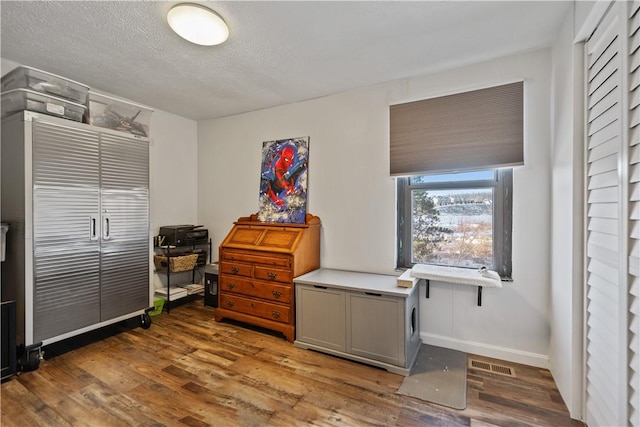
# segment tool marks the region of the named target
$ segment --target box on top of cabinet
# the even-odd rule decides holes
[[[19,111],[27,110],[37,112],[81,122],[86,108],[85,106],[73,102],[69,100],[45,94],[28,89],[22,88],[5,91],[0,95],[1,99],[1,116],[4,117]]]
[[[28,89],[45,94],[67,99],[82,105],[86,104],[89,86],[48,72],[25,66],[20,66],[1,77],[0,85],[2,92],[9,91],[15,89]]]
[[[90,91],[89,98],[88,123],[97,126],[122,131],[128,132],[137,136],[148,137],[150,120],[153,110],[149,107]]]

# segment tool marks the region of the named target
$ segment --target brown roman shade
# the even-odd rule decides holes
[[[498,168],[524,164],[523,153],[523,103],[524,81],[510,84],[435,98],[390,106],[390,172],[392,176],[414,175]]]

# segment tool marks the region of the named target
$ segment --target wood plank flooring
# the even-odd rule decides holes
[[[296,426],[312,425],[333,426],[581,426],[580,422],[571,420],[548,370],[501,362],[516,369],[517,379],[472,369],[468,370],[467,409],[459,411],[396,394],[403,377],[380,369],[311,351],[296,348],[279,335],[229,322],[216,323],[213,319],[213,308],[203,306],[201,299],[184,304],[153,318],[153,323],[147,331],[135,326],[137,322],[130,321],[90,334],[47,347],[44,360],[37,371],[24,373],[1,385],[1,423],[2,427],[19,426]],[[473,357],[495,363],[493,359]]]

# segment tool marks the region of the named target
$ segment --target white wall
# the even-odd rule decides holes
[[[411,78],[304,102],[198,123],[198,220],[212,231],[215,250],[237,218],[256,212],[258,205],[261,145],[263,141],[296,136],[310,136],[308,211],[320,217],[323,222],[321,256],[321,267],[394,274],[396,218],[395,180],[389,177],[389,105],[525,79],[525,166],[516,168],[514,178],[513,283],[506,283],[503,289],[485,289],[483,297],[483,307],[476,307],[476,288],[432,282],[430,299],[426,299],[421,288],[421,333],[424,342],[538,366],[547,367],[549,335],[548,310],[549,297],[550,201],[550,50],[546,49],[517,55],[431,75]]]
[[[152,236],[157,234],[160,226],[166,225],[189,224],[197,224],[197,122],[169,113],[157,109],[152,116],[150,127],[150,225]],[[165,274],[152,274],[153,288],[166,287],[167,281]],[[172,284],[181,283],[192,283],[191,273],[180,273],[171,278]]]
[[[552,177],[551,274],[551,311],[550,368],[560,392],[573,418],[580,419],[582,415],[582,387],[583,333],[582,329],[583,309],[582,275],[583,263],[582,251],[583,243],[583,133],[582,129],[583,117],[583,53],[581,44],[572,44],[575,32],[573,7],[562,24],[562,29],[553,47],[553,94],[552,127],[554,131],[551,156],[552,160]]]
[[[15,68],[21,64],[2,58],[0,58],[0,75],[4,76],[4,75]]]
[[[198,186],[197,177],[197,122],[158,109],[152,115],[150,127],[150,159],[151,233],[157,233],[159,227],[163,225],[186,224],[197,224],[197,190]]]
[[[395,184],[388,174],[388,104],[386,90],[372,91],[358,91],[312,101],[283,106],[217,120],[199,122],[199,221],[208,225],[214,234],[214,246],[218,246],[237,218],[257,212],[260,177],[261,146],[263,141],[296,136],[310,136],[310,150],[308,192],[308,212],[320,217],[323,223],[321,258],[322,265],[337,268],[394,273]]]

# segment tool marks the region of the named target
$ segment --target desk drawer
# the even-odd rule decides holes
[[[221,261],[241,262],[286,268],[290,268],[292,264],[290,256],[282,254],[253,252],[223,250],[220,257]]]
[[[249,277],[249,278],[253,277],[253,266],[245,264],[234,262],[220,262],[219,267],[219,274],[225,274],[237,276]]]
[[[273,304],[268,302],[255,300],[234,295],[229,293],[224,292],[220,294],[220,307],[227,309],[263,318],[282,323],[290,323],[291,319],[291,310],[289,307],[277,304]]]
[[[226,276],[220,277],[220,288],[222,291],[265,299],[271,300],[284,303],[289,303],[292,299],[292,287],[264,282],[247,280],[236,277]]]
[[[267,281],[272,281],[286,283],[292,283],[293,277],[291,270],[286,270],[268,267],[255,266],[254,273],[254,278]]]

